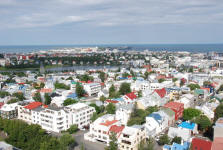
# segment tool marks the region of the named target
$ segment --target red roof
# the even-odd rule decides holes
[[[166,93],[167,93],[165,88],[161,88],[163,89],[158,89],[154,90],[160,97],[161,98],[165,97]]]
[[[219,150],[223,148],[223,137],[216,137],[213,142],[212,145],[212,149],[210,150]]]
[[[39,90],[39,92],[44,93],[52,93],[52,89],[50,88],[46,89],[48,88],[41,88],[43,89]]]
[[[106,100],[106,102],[110,103],[114,103],[115,104],[119,102],[120,101],[112,100]]]
[[[122,131],[125,127],[126,126],[122,126],[112,125],[109,130],[111,132],[115,132],[116,134],[122,132]]]
[[[0,108],[5,104],[2,102],[0,102]]]
[[[183,103],[175,102],[170,102],[168,103],[167,103],[163,106],[165,107],[173,109],[177,109],[181,107],[184,107],[184,104]]]
[[[106,122],[105,123],[101,123],[100,125],[109,126],[117,122],[119,120],[111,120],[113,121],[106,120]]]
[[[131,92],[131,93],[126,94],[127,97],[132,100],[137,98],[137,96],[133,93],[135,92]]]
[[[46,109],[48,106],[46,105],[44,105],[40,102],[33,102],[29,104],[24,107],[24,108],[29,109],[31,110],[39,107],[43,105]]]
[[[193,138],[192,141],[192,150],[202,150],[200,149],[205,150],[211,150],[212,142],[207,140],[197,138]]]
[[[23,83],[18,83],[16,84],[22,85],[26,84],[22,82]]]

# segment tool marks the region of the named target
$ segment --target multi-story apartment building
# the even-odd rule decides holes
[[[24,120],[25,121],[30,124],[38,124],[44,129],[48,131],[59,132],[69,129],[71,125],[77,124],[79,128],[82,128],[90,124],[90,118],[96,110],[94,108],[82,103],[79,103],[75,104],[62,108],[57,108],[49,106],[44,105],[40,102],[34,102],[24,106],[19,105],[18,112],[18,119]]]
[[[97,95],[101,90],[101,84],[99,83],[88,83],[84,85],[84,89],[87,93],[89,96]]]
[[[145,141],[146,137],[146,131],[144,126],[139,125],[135,125],[130,127],[126,126],[122,131],[122,133],[118,139],[119,147],[120,150],[138,150],[138,147],[141,141]]]
[[[12,119],[17,117],[18,113],[17,112],[17,108],[18,104],[17,103],[13,103],[11,104],[5,104],[1,107],[0,112],[2,118],[8,119]]]

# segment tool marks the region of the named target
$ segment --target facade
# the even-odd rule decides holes
[[[88,83],[83,85],[84,89],[87,93],[89,96],[97,95],[101,90],[101,86],[100,83]]]
[[[2,118],[9,119],[17,118],[18,113],[17,112],[17,108],[18,104],[17,103],[14,103],[10,104],[5,104],[1,107],[0,112]]]
[[[184,106],[184,104],[176,102],[170,102],[166,104],[165,103],[164,107],[172,109],[175,113],[175,120],[177,120],[183,116]]]
[[[43,105],[42,103],[38,102],[34,102],[24,106],[19,106],[18,113],[18,119],[24,120],[25,121],[30,124],[38,124],[44,129],[48,131],[59,132],[69,129],[71,125],[75,125],[74,124],[78,126],[78,128],[82,128],[90,124],[90,118],[96,110],[94,108],[82,103],[73,104],[63,108],[58,108],[50,106]]]
[[[223,117],[221,118],[219,118],[216,122],[214,128],[213,126],[214,130],[214,139],[218,137],[223,137]]]
[[[170,127],[168,131],[168,136],[171,138],[173,138],[177,136],[177,137],[181,137],[183,141],[189,141],[191,137],[191,131],[187,129],[183,128],[179,128],[178,126],[178,128],[172,127]]]
[[[125,105],[118,105],[116,109],[116,115],[115,119],[120,121],[122,125],[127,125],[127,123],[129,119],[134,106],[133,104],[129,104]]]
[[[138,150],[138,145],[139,145],[141,141],[145,141],[146,137],[146,134],[145,127],[144,127],[140,125],[133,125],[135,126],[128,127],[126,126],[122,132],[120,137],[118,139],[119,149],[122,150]]]

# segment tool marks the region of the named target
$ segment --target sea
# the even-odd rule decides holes
[[[8,46],[0,46],[0,53],[26,53],[39,51],[43,50],[43,51],[55,49],[71,48],[78,47],[105,47],[118,48],[125,51],[131,50],[144,51],[142,50],[157,51],[174,51],[172,52],[181,51],[186,51],[194,53],[201,52],[205,53],[210,52],[222,52],[223,54],[223,44],[110,44],[104,45],[106,44],[101,44],[99,45],[28,45]]]

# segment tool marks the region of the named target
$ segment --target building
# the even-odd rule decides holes
[[[191,131],[187,129],[183,128],[179,128],[178,126],[178,128],[172,127],[170,127],[168,131],[168,136],[171,138],[173,138],[177,136],[178,137],[182,137],[180,138],[184,141],[189,141],[191,137]]]
[[[43,105],[42,103],[38,102],[34,102],[24,106],[19,106],[18,113],[19,114],[18,119],[24,120],[25,121],[30,124],[37,124],[41,126],[44,129],[48,131],[59,132],[69,129],[71,125],[75,125],[74,124],[78,126],[78,128],[82,128],[89,125],[91,121],[90,120],[91,117],[95,111],[94,107],[91,107],[85,104],[81,103],[73,104],[63,108],[58,108],[50,106]]]
[[[127,125],[127,123],[129,119],[134,106],[133,104],[127,104],[125,105],[118,105],[116,109],[116,119],[120,121],[122,123],[120,124]]]
[[[211,150],[221,150],[223,147],[223,137],[216,137],[213,142],[212,145],[212,146]]]
[[[213,127],[214,129],[214,139],[218,137],[223,137],[223,117],[221,118],[220,118],[215,122],[215,126]]]
[[[17,108],[18,104],[17,103],[14,103],[10,104],[5,104],[1,107],[0,112],[2,118],[9,119],[17,118],[18,113],[17,112]]]
[[[93,96],[96,95],[96,97],[101,90],[101,84],[99,83],[89,83],[82,85],[84,86],[84,90],[86,91],[89,96]]]
[[[190,145],[190,143],[189,142],[185,142],[182,144],[174,143],[174,141],[172,145],[165,145],[163,146],[163,150],[188,150]]]
[[[212,144],[212,142],[204,139],[197,138],[193,138],[192,141],[192,150],[211,150]]]
[[[146,137],[146,134],[145,127],[140,125],[134,125],[130,127],[126,126],[123,130],[120,137],[118,139],[119,149],[122,150],[138,150],[138,145],[139,145],[141,141],[145,141]]]
[[[170,102],[166,104],[165,103],[164,107],[172,109],[175,113],[175,120],[177,120],[183,116],[184,106],[184,104],[176,102]]]

